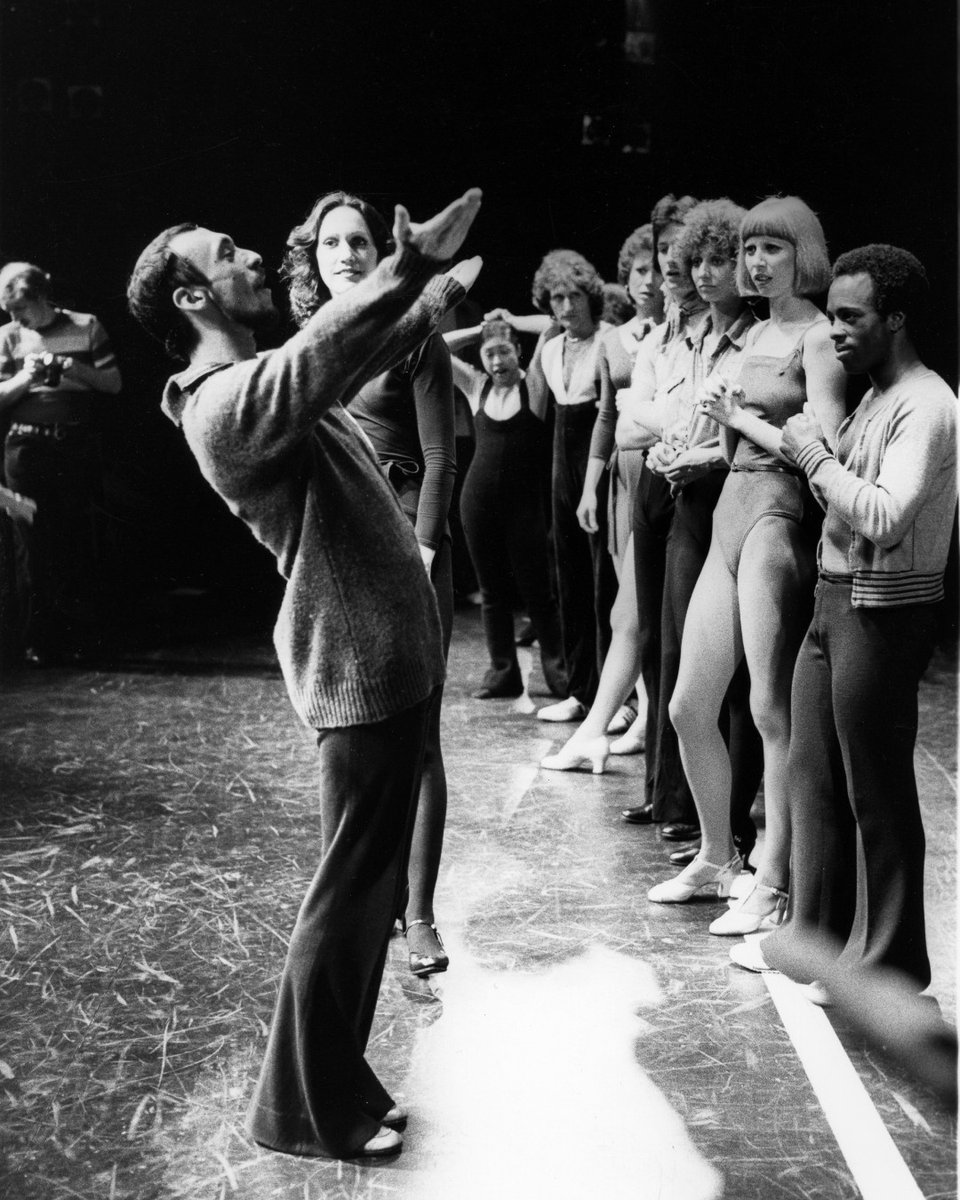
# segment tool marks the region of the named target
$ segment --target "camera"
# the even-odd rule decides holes
[[[43,371],[39,381],[45,386],[52,388],[57,388],[61,381],[63,370],[63,363],[59,356],[48,351],[41,356],[41,361],[43,365]]]

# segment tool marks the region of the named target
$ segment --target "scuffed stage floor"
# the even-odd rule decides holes
[[[889,1173],[861,1192],[764,979],[728,966],[729,940],[706,935],[716,901],[668,907],[648,904],[645,890],[671,871],[654,830],[624,826],[618,812],[637,800],[643,759],[618,759],[605,776],[539,772],[536,763],[573,728],[535,722],[529,700],[479,703],[468,698],[483,669],[477,613],[458,612],[444,720],[444,745],[452,800],[437,909],[452,968],[431,985],[408,974],[402,939],[393,942],[368,1056],[411,1113],[402,1156],[375,1167],[291,1159],[262,1152],[243,1135],[243,1114],[261,1053],[287,934],[309,875],[317,828],[313,742],[295,721],[266,645],[224,642],[131,660],[118,669],[22,673],[3,680],[0,762],[0,1095],[3,1134],[0,1192],[14,1200],[240,1200],[397,1197],[403,1200],[627,1200],[819,1200],[908,1195]],[[917,765],[928,835],[927,907],[936,994],[947,1020],[955,1022],[955,667],[938,658],[924,683]],[[931,1097],[833,1013],[838,1060],[849,1058],[922,1197],[956,1196],[955,1125]]]

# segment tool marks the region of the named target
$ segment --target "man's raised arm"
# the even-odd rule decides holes
[[[443,275],[437,272],[463,242],[479,207],[481,193],[473,189],[428,222],[413,225],[400,205],[394,231],[399,250],[381,262],[373,273],[350,291],[324,304],[300,332],[277,350],[211,378],[208,386],[228,423],[226,408],[234,410],[233,430],[239,455],[252,450],[262,464],[283,456],[305,437],[328,408],[351,398],[363,384],[401,360],[426,338],[449,308],[461,299],[480,271],[480,259],[465,260]],[[219,422],[218,440],[231,433]]]

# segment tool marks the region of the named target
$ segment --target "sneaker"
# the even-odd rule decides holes
[[[587,714],[587,708],[573,696],[568,698],[538,710],[536,714],[538,720],[553,722],[570,722],[582,720]]]

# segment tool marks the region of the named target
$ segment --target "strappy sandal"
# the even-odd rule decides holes
[[[432,933],[439,949],[439,953],[422,954],[413,952],[409,954],[410,969],[415,976],[424,977],[448,970],[449,958],[444,952],[443,942],[435,924],[422,919],[417,919],[407,923],[406,934],[409,943],[410,932],[414,927],[423,926]]]

